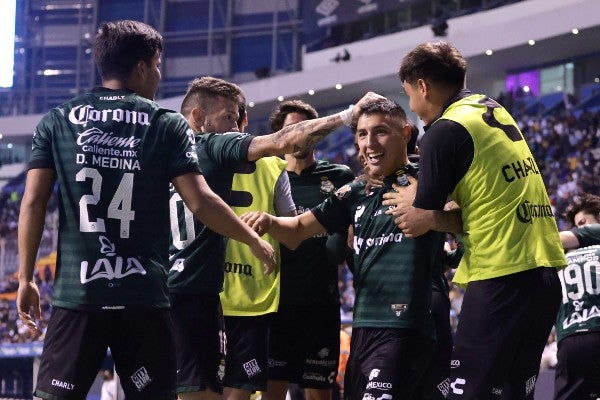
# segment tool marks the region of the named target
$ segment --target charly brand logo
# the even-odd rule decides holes
[[[526,200],[516,209],[517,218],[523,223],[527,223],[531,224],[534,218],[555,218],[551,206],[548,204],[533,204]]]
[[[89,267],[91,262],[85,261],[81,261],[80,272],[80,280],[82,284],[95,280],[104,278],[110,280],[122,278],[129,275],[136,274],[146,275],[146,271],[141,262],[135,257],[126,257],[117,256],[113,258],[116,254],[116,245],[104,236],[99,236],[100,248],[100,253],[106,256],[96,260],[90,271]]]
[[[69,113],[69,120],[72,124],[79,125],[85,125],[89,122],[105,122],[109,121],[120,122],[131,124],[136,124],[144,126],[148,126],[150,125],[148,113],[138,111],[118,109],[111,109],[97,110],[90,105],[80,105],[73,108]]]
[[[137,390],[140,391],[149,384],[152,380],[148,372],[145,367],[142,367],[139,369],[130,377]]]
[[[52,379],[51,383],[53,387],[54,386],[71,391],[74,390],[75,384],[66,382],[61,380],[56,379]]]
[[[381,369],[372,369],[369,375],[369,381],[370,381],[379,376],[380,370]]]
[[[462,378],[456,378],[455,381],[450,384],[453,394],[455,394],[460,395],[464,393],[464,389],[460,387],[466,384],[466,380]]]

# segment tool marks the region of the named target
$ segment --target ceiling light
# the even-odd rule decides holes
[[[535,45],[536,41],[535,43],[535,40],[531,39],[528,41],[528,44],[532,46]]]
[[[337,83],[335,86],[335,87],[337,90],[341,90],[343,86],[341,85],[343,84]]]
[[[312,89],[311,88],[308,92],[308,94],[312,96],[313,95],[315,94],[315,91]]]
[[[278,101],[282,102],[284,99],[284,97],[282,96],[278,96],[277,99]]]
[[[526,93],[529,93],[530,91],[530,87],[526,85],[523,87],[523,91]]]
[[[571,33],[575,35],[579,34],[579,30],[577,28],[573,28],[571,32],[573,32]]]
[[[490,49],[489,49],[485,51],[485,54],[489,56],[491,56],[493,53],[494,52]]]
[[[251,101],[248,103],[248,105],[251,109],[252,108],[255,106],[255,102]]]

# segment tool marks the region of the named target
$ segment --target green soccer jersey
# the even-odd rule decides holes
[[[177,192],[171,187],[170,209],[171,213],[171,234],[169,284],[169,290],[174,293],[219,293],[223,289],[225,245],[225,238],[206,227],[201,222],[194,218],[191,212],[185,205]],[[248,148],[253,136],[247,134],[233,133],[224,134],[208,134],[196,136],[197,152],[200,166],[211,189],[230,205],[232,180],[238,165],[247,163]]]
[[[330,232],[341,231],[351,223],[354,228],[354,286],[356,295],[354,304],[353,327],[391,328],[406,328],[413,329],[427,336],[434,337],[433,323],[430,312],[432,267],[441,242],[440,233],[431,231],[426,234],[414,239],[405,238],[402,232],[396,225],[392,216],[385,213],[389,206],[382,206],[383,193],[392,191],[392,183],[396,182],[402,185],[408,185],[407,174],[416,176],[417,168],[415,164],[409,164],[384,179],[384,186],[374,189],[368,196],[365,192],[365,182],[352,183],[341,188],[332,196],[312,210],[318,221]]]
[[[337,265],[331,263],[328,259],[325,246],[329,235],[324,234],[305,240],[294,252],[283,246],[281,248],[281,282],[280,305],[310,305],[339,304],[338,277]],[[311,166],[303,170],[299,175],[292,171],[288,171],[292,195],[298,215],[302,214],[323,201],[345,184],[353,180],[354,176],[351,170],[347,166],[319,160]],[[348,232],[346,227],[343,233]]]
[[[183,116],[129,91],[97,88],[54,109],[43,117],[35,131],[29,168],[50,168],[56,171],[59,190],[59,234],[57,268],[52,305],[72,309],[122,309],[128,307],[168,307],[167,274],[169,238],[167,234],[169,227],[169,183],[173,178],[189,172],[199,172],[193,134]]]
[[[584,332],[600,331],[600,224],[595,224],[574,229],[573,232],[578,238],[582,247],[567,253],[567,267],[558,271],[562,287],[562,302],[557,319],[556,325],[557,339],[559,341],[572,334]]]

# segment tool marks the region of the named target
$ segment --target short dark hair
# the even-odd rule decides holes
[[[402,123],[407,123],[408,121],[405,111],[400,105],[393,101],[386,98],[377,98],[369,101],[360,107],[357,120],[363,115],[384,114],[402,120]],[[357,124],[355,121],[350,127],[353,133],[356,134]]]
[[[587,193],[582,193],[574,203],[568,206],[566,210],[565,215],[572,225],[575,225],[575,215],[582,211],[589,214],[599,217],[600,213],[600,196],[594,195]]]
[[[419,79],[423,79],[432,82],[455,88],[461,89],[464,87],[467,67],[467,63],[456,47],[444,41],[438,42],[429,42],[420,44],[406,55],[402,60],[398,75],[401,81],[413,84]]]
[[[163,50],[163,40],[161,34],[149,25],[138,21],[127,20],[103,23],[99,29],[94,41],[93,48],[95,62],[103,79],[115,79],[126,80],[129,76],[138,62],[143,61],[148,65],[152,64],[152,59]]]
[[[272,132],[282,130],[284,121],[288,114],[295,113],[303,114],[307,120],[318,118],[318,112],[309,104],[301,100],[286,100],[288,101],[281,102],[273,111],[270,116],[269,120]]]
[[[181,113],[186,116],[194,107],[201,106],[206,107],[207,100],[213,100],[218,97],[222,97],[240,103],[244,97],[241,88],[237,85],[222,79],[206,76],[197,78],[190,82],[181,106]],[[244,104],[238,104],[240,107]]]
[[[419,134],[419,130],[417,126],[413,123],[411,121],[410,125],[411,129],[411,136],[407,144],[407,154],[415,154],[418,138]]]

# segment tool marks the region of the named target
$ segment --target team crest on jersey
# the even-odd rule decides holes
[[[406,311],[408,305],[406,304],[391,304],[391,308],[395,313],[396,316],[399,317]]]
[[[396,183],[401,186],[406,186],[410,185],[410,183],[408,179],[408,176],[403,169],[397,172]]]
[[[321,181],[320,190],[322,194],[326,194],[327,195],[331,194],[335,191],[335,187],[333,183],[325,176],[323,176],[322,178],[321,176]]]
[[[350,194],[352,190],[350,186],[351,185],[345,185],[343,186],[335,192],[336,197],[341,200],[342,199],[347,198]]]

